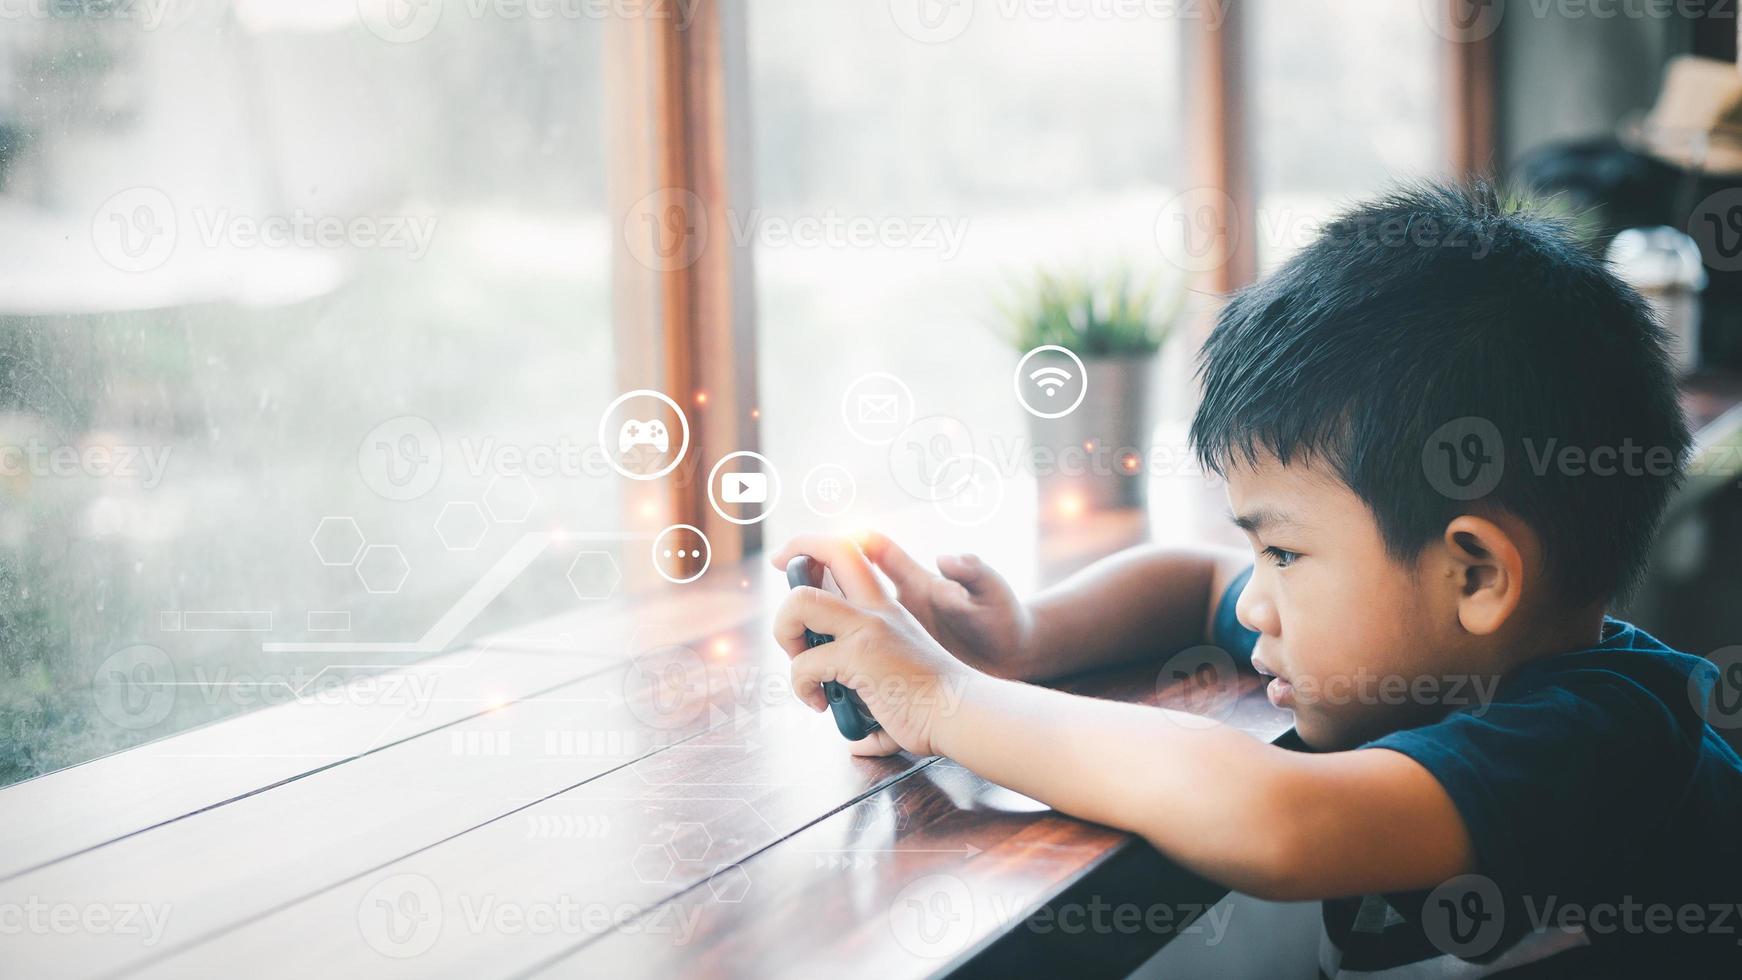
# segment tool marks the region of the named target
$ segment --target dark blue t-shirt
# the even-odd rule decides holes
[[[1606,618],[1598,646],[1534,659],[1501,680],[1490,703],[1458,708],[1434,723],[1386,735],[1365,745],[1407,754],[1437,778],[1457,808],[1475,848],[1476,872],[1429,892],[1327,901],[1320,972],[1397,970],[1396,976],[1461,976],[1481,963],[1505,976],[1742,976],[1742,760],[1707,722],[1719,675],[1712,662],[1676,652],[1631,624]],[[1248,569],[1229,587],[1215,615],[1215,643],[1248,660],[1257,637],[1234,619],[1234,603],[1250,574]]]

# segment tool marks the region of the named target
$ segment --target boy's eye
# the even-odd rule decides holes
[[[1264,548],[1262,554],[1275,565],[1280,568],[1286,568],[1301,556],[1297,553],[1273,546]]]

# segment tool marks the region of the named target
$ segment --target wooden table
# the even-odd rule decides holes
[[[345,687],[345,698],[274,706],[0,790],[0,975],[39,977],[750,975],[911,977],[965,970],[1117,975],[1132,969],[1223,893],[1128,835],[1057,814],[941,758],[852,758],[825,716],[814,715],[790,697],[785,656],[769,640],[767,615],[782,594],[777,577],[758,565],[718,569],[696,584],[602,604]],[[1086,694],[1210,713],[1266,741],[1285,737],[1289,716],[1270,707],[1252,675],[1172,684],[1162,659],[1073,679],[1067,685]],[[1141,538],[1201,539],[1222,522],[1219,503],[1199,486],[1155,484],[1151,518],[1106,514],[1038,555],[1046,579]],[[1690,383],[1689,404],[1707,456],[1739,442],[1738,386],[1723,378]],[[1733,482],[1734,469],[1714,462],[1707,479]]]
[[[1113,974],[1133,967],[1223,891],[1182,872],[1132,836],[1060,815],[941,758],[853,758],[825,715],[811,714],[786,689],[786,657],[769,639],[767,614],[779,597],[729,574],[546,623],[350,686],[343,702],[282,704],[0,790],[0,971],[10,976],[600,976],[677,974],[906,977],[1007,964]],[[1066,685],[1095,695],[1216,713],[1259,738],[1276,739],[1290,723],[1264,700],[1255,676],[1169,686],[1158,661],[1077,678]],[[1086,937],[1065,928],[1102,906],[1129,906],[1149,927]]]

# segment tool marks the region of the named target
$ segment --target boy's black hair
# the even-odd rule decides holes
[[[1563,223],[1529,207],[1504,203],[1492,184],[1468,186],[1411,185],[1344,212],[1324,227],[1319,238],[1265,279],[1230,299],[1199,356],[1203,397],[1190,431],[1201,464],[1220,475],[1236,455],[1250,464],[1266,449],[1285,464],[1297,458],[1323,460],[1372,509],[1392,557],[1411,561],[1456,515],[1497,506],[1525,521],[1542,539],[1551,582],[1561,601],[1580,604],[1625,596],[1643,571],[1667,499],[1679,480],[1690,440],[1660,330],[1644,301],[1581,245]]]

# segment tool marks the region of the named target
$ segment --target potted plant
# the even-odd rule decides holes
[[[1067,517],[1084,510],[1143,506],[1146,481],[1144,464],[1150,431],[1151,388],[1158,352],[1180,319],[1185,297],[1183,284],[1164,285],[1159,276],[1139,276],[1126,267],[1102,274],[1037,272],[1001,309],[1007,336],[1019,353],[1054,344],[1072,351],[1083,361],[1088,391],[1081,405],[1060,419],[1028,417],[1044,518]]]

